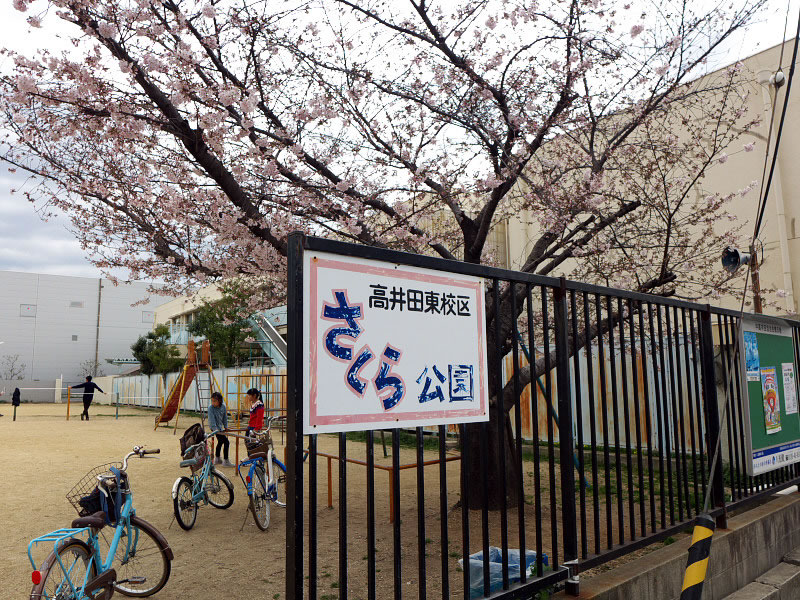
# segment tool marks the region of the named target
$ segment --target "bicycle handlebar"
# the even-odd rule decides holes
[[[154,449],[148,450],[141,446],[134,446],[133,450],[124,457],[121,471],[126,471],[128,464],[128,459],[133,456],[137,456],[142,458],[146,455],[153,454],[159,454],[161,449]]]

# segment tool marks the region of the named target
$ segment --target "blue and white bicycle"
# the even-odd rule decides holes
[[[199,442],[188,447],[184,453],[180,466],[192,468],[192,477],[181,476],[175,481],[172,492],[174,513],[180,527],[186,530],[190,530],[196,522],[198,507],[202,505],[209,504],[218,509],[228,509],[234,502],[234,492],[233,485],[227,477],[213,466],[212,458],[208,450],[207,440],[218,433],[213,432],[209,434],[201,434],[202,438]]]
[[[91,470],[68,494],[67,498],[76,508],[81,516],[73,521],[71,528],[58,529],[31,541],[28,546],[28,556],[33,567],[31,600],[109,600],[115,591],[128,596],[143,597],[153,595],[163,588],[170,576],[173,553],[163,535],[152,525],[137,516],[133,504],[133,496],[127,473],[128,459],[134,456],[141,458],[161,451],[135,446],[120,463],[105,464]],[[41,544],[52,545],[53,550],[38,568],[33,557],[33,550]],[[113,532],[110,542],[106,534]],[[103,529],[109,525],[113,530]]]
[[[286,466],[274,455],[274,448],[270,432],[273,422],[287,418],[284,416],[276,416],[267,418],[267,429],[245,438],[248,458],[240,462],[237,467],[237,471],[246,488],[249,499],[249,508],[259,529],[265,531],[269,528],[271,513],[270,507],[272,503],[281,508],[285,507],[286,495],[285,491],[286,481]]]

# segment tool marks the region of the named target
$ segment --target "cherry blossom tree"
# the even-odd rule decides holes
[[[526,214],[536,235],[520,269],[526,272],[569,275],[653,293],[695,296],[725,289],[728,281],[709,270],[707,257],[721,246],[726,200],[743,190],[702,190],[702,177],[709,165],[720,162],[750,125],[735,67],[713,77],[700,77],[720,46],[750,20],[765,0],[738,0],[704,10],[705,3],[675,0],[653,4],[608,0],[469,0],[447,4],[416,0],[298,0],[276,3],[263,0],[14,0],[35,28],[59,18],[71,25],[71,51],[25,56],[9,52],[14,69],[0,78],[4,138],[0,153],[9,166],[32,174],[23,192],[46,216],[56,210],[70,215],[75,233],[100,268],[124,267],[135,277],[161,278],[177,289],[235,276],[252,277],[262,292],[253,302],[280,301],[283,293],[287,233],[296,231],[478,263],[492,261],[491,232],[498,222]],[[501,311],[487,311],[489,336],[497,329],[508,350],[515,320],[509,289],[503,290]],[[501,375],[492,371],[490,389]],[[522,375],[542,372],[539,364]]]

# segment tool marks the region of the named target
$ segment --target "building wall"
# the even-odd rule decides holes
[[[760,275],[766,314],[784,315],[798,312],[800,296],[800,169],[793,169],[795,158],[800,152],[800,95],[793,94],[790,98],[776,169],[760,235],[764,252]],[[727,205],[727,210],[738,217],[734,225],[741,225],[743,245],[748,243],[754,227],[765,158],[771,106],[775,102],[772,147],[778,127],[786,88],[760,83],[777,69],[781,51],[779,45],[742,60],[741,90],[748,93],[748,116],[764,115],[762,124],[735,142],[735,146],[725,149],[730,158],[723,164],[716,164],[710,168],[701,184],[704,190],[725,194],[739,191],[754,181],[758,182],[754,190],[744,196],[738,196]],[[539,235],[540,230],[532,214],[522,210],[516,217],[503,224],[508,261],[505,266],[516,269],[521,266]],[[738,309],[741,297],[706,298],[709,303]],[[783,50],[783,73],[788,78],[794,40],[785,42]],[[554,275],[568,274],[572,265],[567,260]],[[755,141],[753,152],[745,152],[742,145]],[[719,224],[718,233],[732,226],[729,222]],[[785,208],[780,216],[780,204]]]
[[[170,300],[158,306],[154,312],[154,324],[165,324],[186,325],[188,316],[195,311],[206,302],[212,302],[222,298],[222,293],[217,285],[213,284],[190,295],[185,294]]]
[[[141,335],[151,330],[153,325],[154,307],[166,301],[165,297],[153,295],[148,290],[148,284],[137,283],[114,285],[110,280],[5,271],[0,271],[0,342],[0,357],[18,354],[26,367],[24,377],[30,380],[53,380],[63,375],[65,384],[81,380],[81,363],[97,359],[104,374],[116,374],[124,368],[105,363],[106,358],[132,358],[130,346]],[[147,298],[151,301],[145,305],[131,306],[135,303]]]

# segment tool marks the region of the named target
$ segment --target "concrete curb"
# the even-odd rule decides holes
[[[721,600],[735,592],[740,592],[786,558],[800,562],[800,494],[774,496],[768,502],[728,519],[728,529],[715,532],[703,596],[704,600]],[[679,600],[688,549],[692,539],[688,537],[614,569],[590,578],[580,578],[580,600],[627,600],[631,598],[648,598],[670,600]],[[773,585],[758,583],[779,595],[763,597],[778,600],[784,600]],[[562,591],[552,597],[561,600],[574,599]],[[769,581],[776,581],[784,571],[784,565],[781,571],[771,575]],[[785,598],[800,598],[799,592]],[[790,578],[794,582],[800,585],[800,579]],[[749,595],[736,600],[750,599]]]

